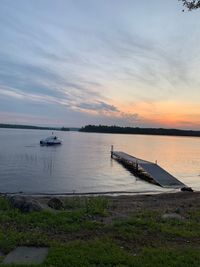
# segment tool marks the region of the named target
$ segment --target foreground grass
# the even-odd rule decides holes
[[[80,242],[75,242],[67,246],[63,247],[55,248],[51,251],[48,260],[46,261],[47,267],[49,263],[54,265],[52,266],[118,266],[122,267],[123,266],[153,266],[157,267],[164,266],[184,266],[199,266],[200,255],[199,254],[199,250],[191,248],[178,251],[174,249],[160,249],[144,248],[138,255],[134,255],[126,251],[110,241],[104,241]]]
[[[45,210],[41,212],[34,212],[25,214],[11,207],[6,198],[0,198],[0,250],[6,254],[17,246],[27,245],[28,246],[49,246],[49,254],[45,262],[40,266],[131,266],[199,266],[200,258],[199,248],[200,242],[200,210],[188,211],[186,218],[182,220],[170,219],[162,219],[162,211],[158,210],[144,210],[134,211],[126,217],[122,219],[116,217],[112,217],[112,212],[114,208],[111,201],[103,197],[89,198],[80,198],[69,198],[65,200],[65,208],[60,211],[53,211]]]

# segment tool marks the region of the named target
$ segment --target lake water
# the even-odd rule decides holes
[[[63,144],[59,146],[39,146],[39,140],[52,134],[50,131],[36,130],[6,129],[0,129],[0,192],[48,193],[68,193],[118,191],[144,192],[148,193],[153,192],[164,192],[169,190],[149,183],[137,178],[116,161],[110,158],[110,146],[114,144],[114,149],[126,152],[137,157],[152,161],[158,161],[158,164],[164,168],[184,183],[196,190],[200,190],[200,138],[186,137],[153,136],[137,135],[106,134],[90,133],[68,132],[57,132],[56,134],[63,139]]]

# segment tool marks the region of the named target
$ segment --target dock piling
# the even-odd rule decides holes
[[[113,158],[113,149],[114,149],[113,145],[111,145],[111,158]]]

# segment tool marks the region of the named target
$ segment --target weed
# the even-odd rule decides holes
[[[108,200],[106,198],[102,197],[96,197],[92,198],[86,198],[86,213],[92,215],[97,215],[104,216],[108,215],[107,208],[108,210]]]

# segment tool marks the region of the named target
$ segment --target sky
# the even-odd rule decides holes
[[[96,124],[145,127],[158,127],[200,130],[200,10],[182,12],[182,4],[177,0],[76,0],[0,0],[0,123],[9,123],[51,126],[79,127],[89,124]]]

